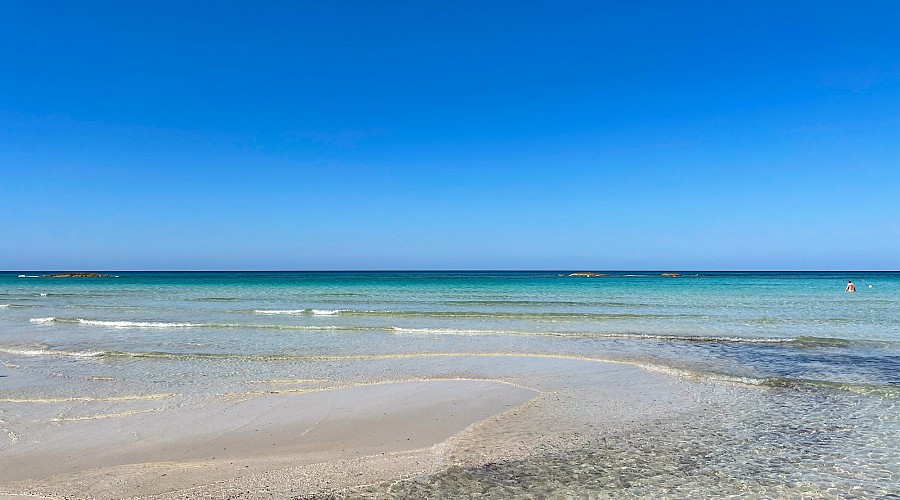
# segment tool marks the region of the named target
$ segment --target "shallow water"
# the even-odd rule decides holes
[[[375,380],[445,377],[508,379],[559,392],[575,438],[533,450],[529,458],[476,464],[467,459],[439,475],[347,494],[366,496],[515,496],[556,497],[757,495],[762,496],[870,496],[899,494],[900,437],[896,403],[900,397],[900,273],[688,273],[673,279],[654,273],[612,273],[609,277],[577,278],[562,272],[486,273],[121,273],[115,278],[89,279],[18,278],[18,273],[0,274],[0,427],[28,426],[28,422],[73,419],[204,404],[209,398],[275,387],[314,387]],[[579,377],[566,380],[566,366],[600,360],[622,362],[696,384],[709,392],[708,408],[692,404],[683,414],[661,416],[639,430],[598,428],[584,405],[591,398]],[[545,428],[560,424],[535,413],[518,425]],[[855,295],[842,291],[849,278],[858,286]],[[529,365],[522,373],[512,369],[517,359]]]
[[[773,498],[821,497],[844,498],[886,498],[900,493],[900,461],[897,407],[893,402],[867,396],[812,391],[805,389],[721,394],[677,415],[645,419],[613,429],[589,430],[590,417],[585,417],[577,438],[561,446],[549,446],[522,459],[490,461],[474,465],[457,465],[433,476],[352,492],[348,497],[389,498],[455,498],[459,497],[502,498],[704,498],[733,496]]]

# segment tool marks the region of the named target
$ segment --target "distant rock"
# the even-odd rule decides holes
[[[112,277],[108,274],[88,273],[78,272],[80,273],[63,273],[44,275],[40,277],[44,278],[105,278]]]
[[[662,273],[661,276],[666,277],[681,277],[682,275],[678,273]]]
[[[575,272],[577,273],[572,273],[567,276],[574,277],[604,277],[609,276],[608,274],[604,274],[591,272]]]

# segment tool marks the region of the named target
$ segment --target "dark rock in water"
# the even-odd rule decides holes
[[[608,274],[604,274],[591,272],[575,272],[577,273],[572,273],[567,276],[574,277],[604,277],[609,276]]]
[[[44,278],[107,278],[111,276],[107,274],[91,273],[78,272],[80,273],[63,273],[44,275],[40,277]]]

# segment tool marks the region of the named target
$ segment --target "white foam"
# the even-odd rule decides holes
[[[6,308],[10,307],[10,304],[0,304],[0,308]]]
[[[0,351],[10,354],[30,356],[35,356],[47,354],[50,354],[49,351],[43,350],[36,350],[14,349],[0,349]]]
[[[104,354],[104,351],[57,351],[45,349],[26,349],[0,348],[0,351],[8,354],[30,356],[57,356],[80,357],[96,357]]]
[[[335,315],[340,313],[341,312],[346,311],[344,310],[330,310],[312,309],[311,312],[315,315]]]
[[[18,278],[39,278],[39,276],[35,275],[27,275],[21,274],[23,275],[18,275]]]
[[[47,297],[48,295],[49,294],[45,292],[41,292],[39,295],[42,297]]]
[[[765,384],[765,379],[745,376],[738,376],[715,373],[711,373],[691,370],[650,363],[634,363],[634,365],[648,371],[682,378],[697,379],[703,379],[723,382],[757,386]]]
[[[497,334],[514,334],[517,332],[512,332],[489,330],[473,330],[451,329],[429,328],[415,328],[393,327],[390,330],[399,333],[419,333],[426,334],[449,335],[474,335]]]
[[[254,314],[275,315],[295,315],[304,314],[308,311],[305,309],[297,309],[293,310],[254,310]]]
[[[696,341],[717,342],[752,343],[787,343],[794,342],[798,339],[791,337],[744,337],[722,336],[681,335],[640,334],[599,334],[598,337],[650,340]]]
[[[37,318],[30,318],[29,322],[36,323],[50,323],[54,322],[58,318],[54,317],[41,317]]]
[[[125,321],[109,321],[95,320],[77,319],[79,324],[95,326],[100,326],[114,328],[182,328],[200,326],[200,325],[192,323],[155,322]]]

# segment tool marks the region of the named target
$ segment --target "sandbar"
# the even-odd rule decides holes
[[[191,498],[191,489],[244,476],[270,474],[282,469],[313,464],[357,464],[369,457],[396,455],[414,457],[404,462],[415,466],[416,456],[433,459],[435,446],[478,422],[520,406],[538,395],[537,391],[498,381],[451,379],[367,384],[312,392],[251,394],[235,398],[224,398],[201,406],[63,422],[49,422],[31,435],[18,436],[16,442],[0,452],[0,496],[21,494],[70,497],[113,498],[177,494]],[[397,470],[391,474],[406,474],[411,471]]]

